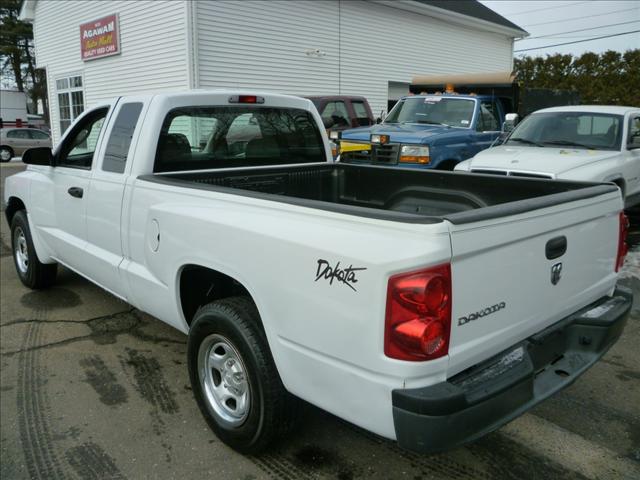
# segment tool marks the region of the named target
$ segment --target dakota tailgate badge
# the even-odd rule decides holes
[[[473,321],[492,314],[497,312],[502,309],[506,308],[506,302],[501,302],[491,306],[458,318],[458,325],[461,326]]]

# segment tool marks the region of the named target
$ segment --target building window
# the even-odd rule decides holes
[[[83,82],[81,76],[70,76],[72,77],[61,78],[56,80],[56,87],[58,98],[58,102],[60,125],[62,135],[75,119],[83,112],[84,108]]]

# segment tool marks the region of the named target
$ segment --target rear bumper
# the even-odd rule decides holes
[[[496,356],[441,383],[423,388],[394,390],[392,394],[394,422],[397,440],[401,447],[423,453],[445,450],[474,440],[500,427],[556,392],[568,386],[600,358],[614,344],[621,334],[633,302],[633,296],[629,290],[619,287],[612,297],[604,297]]]

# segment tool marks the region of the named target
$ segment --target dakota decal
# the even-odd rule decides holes
[[[329,284],[332,285],[335,279],[338,283],[342,283],[350,288],[354,291],[357,291],[354,286],[358,281],[356,277],[356,272],[366,270],[366,267],[354,267],[351,265],[346,268],[341,268],[339,260],[332,268],[328,261],[323,259],[317,259],[317,268],[315,282],[316,282],[322,278],[329,280]]]

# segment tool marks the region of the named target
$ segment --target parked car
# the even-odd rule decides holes
[[[423,452],[447,449],[477,438],[497,428],[573,382],[609,349],[620,335],[632,304],[632,293],[615,284],[626,253],[623,203],[615,185],[458,174],[333,163],[321,118],[309,100],[279,95],[216,91],[123,97],[85,111],[70,127],[53,153],[48,147],[29,150],[22,156],[29,169],[6,178],[6,217],[11,226],[13,257],[19,278],[28,288],[43,288],[54,283],[57,264],[66,265],[125,301],[188,334],[188,365],[193,392],[204,417],[222,441],[241,452],[257,452],[290,428],[299,397],[371,432],[397,440],[402,447]],[[249,127],[254,136],[231,134],[233,126]]]
[[[13,157],[22,155],[27,149],[39,147],[47,147],[51,148],[52,145],[50,136],[41,130],[29,128],[4,128],[0,130],[0,162],[9,162]]]
[[[400,99],[382,123],[374,126],[343,131],[340,140],[340,161],[347,163],[402,166],[411,168],[428,169],[453,170],[456,164],[471,157],[480,151],[489,147],[500,134],[505,116],[504,108],[499,100],[491,96],[475,95],[436,94],[407,96]]]
[[[512,132],[502,145],[481,152],[472,159],[457,165],[455,170],[489,174],[600,182],[615,182],[620,188],[628,208],[640,204],[640,109],[636,107],[594,106],[572,106],[543,109],[525,118]]]
[[[313,102],[320,114],[326,128],[332,131],[340,131],[351,128],[373,125],[375,121],[369,104],[365,97],[359,96],[347,96],[339,95],[337,96],[313,96],[305,97]]]

